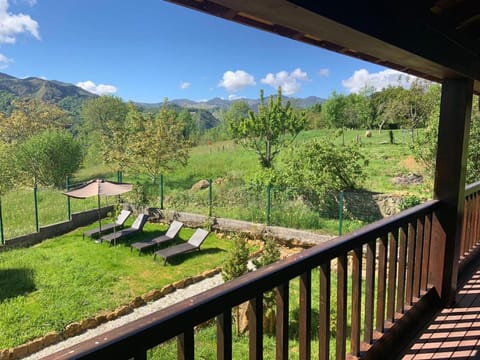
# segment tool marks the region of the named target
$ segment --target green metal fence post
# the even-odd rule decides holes
[[[271,192],[272,186],[273,185],[269,184],[267,186],[267,210],[266,208],[267,217],[266,221],[267,225],[270,225],[271,215]]]
[[[3,228],[3,218],[2,211],[1,196],[0,199],[0,243],[3,245],[5,245],[4,233]]]
[[[209,187],[209,194],[208,192],[209,200],[209,217],[213,216],[212,215],[212,179],[208,179]]]
[[[37,185],[35,184],[33,189],[34,195],[34,209],[35,227],[37,233],[39,231],[39,227],[38,210],[38,204],[37,189]]]
[[[344,195],[343,191],[340,191],[339,204],[339,236],[342,235],[343,216],[343,211]]]
[[[164,208],[164,183],[163,174],[161,174],[160,177],[160,209],[163,210]]]
[[[67,196],[67,219],[70,220],[71,220],[71,205],[70,198],[71,197]],[[67,193],[69,190],[69,178],[67,175],[66,178],[65,186]]]
[[[117,170],[117,182],[120,183],[121,181],[121,177],[120,170]]]

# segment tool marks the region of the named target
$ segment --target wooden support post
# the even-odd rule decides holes
[[[444,305],[450,305],[454,303],[457,283],[459,250],[462,227],[465,181],[465,175],[473,90],[473,80],[465,78],[444,80],[442,87],[438,140],[438,145],[435,174],[434,198],[440,200],[442,204],[441,209],[437,212],[432,225],[432,237],[429,273],[429,283],[435,287]]]

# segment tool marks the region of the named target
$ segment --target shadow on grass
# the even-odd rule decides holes
[[[169,264],[173,266],[181,264],[186,258],[201,256],[209,254],[213,254],[221,252],[225,252],[226,250],[216,247],[214,248],[208,248],[177,255],[168,259],[167,264]],[[161,257],[157,257],[158,262],[163,264],[163,260]]]
[[[297,306],[292,312],[289,329],[289,339],[299,339],[299,319],[300,315],[299,313],[299,309]],[[319,315],[318,310],[311,308],[311,335],[312,339],[318,339]]]
[[[289,339],[299,339],[299,324],[300,310],[297,306],[292,312],[289,329]],[[311,335],[312,339],[319,339],[319,311],[313,308],[311,310]],[[333,308],[331,308],[330,317],[330,336],[334,338],[336,337],[336,310]],[[346,329],[348,335],[351,331],[351,327],[348,323]],[[346,339],[350,339],[349,335]]]
[[[146,242],[160,235],[164,235],[166,231],[158,230],[151,231],[143,232],[145,231],[137,232],[128,235],[119,237],[114,241],[109,244],[112,246],[119,246],[130,247],[131,244],[138,242]],[[108,243],[108,240],[103,242]]]
[[[20,269],[4,269],[0,270],[0,302],[4,301],[5,299],[12,298],[17,296],[26,294],[36,290],[34,279],[34,269],[18,268]]]

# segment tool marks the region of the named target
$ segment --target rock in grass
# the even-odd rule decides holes
[[[208,188],[209,186],[209,182],[206,180],[200,180],[191,187],[191,190],[196,191]]]

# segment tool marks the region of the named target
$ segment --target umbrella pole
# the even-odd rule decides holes
[[[100,236],[101,236],[102,229],[101,228],[101,208],[100,199],[100,195],[97,195],[98,209],[99,226]]]

